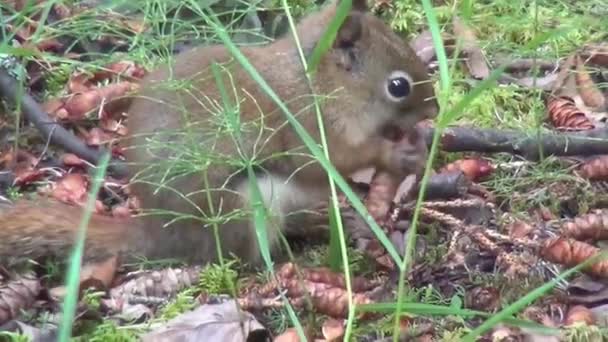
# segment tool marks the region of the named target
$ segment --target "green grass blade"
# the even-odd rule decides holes
[[[348,295],[348,304],[349,308],[346,327],[343,339],[348,340],[352,334],[355,316],[355,313],[350,266],[348,260],[347,244],[342,221],[337,193],[334,179],[330,173],[327,174],[330,190],[329,219],[330,239],[329,243],[330,257],[330,267],[337,272],[341,263],[342,264]],[[310,91],[313,92],[313,81],[314,73],[310,73],[310,66],[307,62],[299,39],[294,21],[291,15],[287,0],[282,0],[283,7],[285,11],[306,75],[307,80]],[[317,122],[324,156],[329,160],[329,148],[327,142],[322,114],[318,98],[313,97]],[[320,41],[327,41],[332,42],[335,38],[335,34],[333,30],[329,28],[324,34]],[[347,2],[341,4],[343,8],[338,8],[338,12],[342,11],[347,13],[350,9]],[[316,49],[320,52],[319,48],[323,43],[317,43]],[[326,50],[318,55],[319,60]],[[342,21],[336,26],[340,26]],[[330,44],[326,46],[329,48]]]
[[[478,97],[485,91],[494,86],[504,71],[505,65],[493,70],[489,77],[482,81],[468,93],[455,105],[437,120],[437,124],[438,128],[443,129],[453,122],[459,115],[465,112],[467,107]]]
[[[402,304],[405,294],[405,282],[408,267],[414,254],[417,231],[417,225],[419,220],[420,210],[426,192],[426,188],[431,172],[439,141],[441,134],[441,126],[435,130],[424,173],[421,180],[419,193],[410,228],[408,232],[404,257],[402,262],[398,263],[400,273],[397,291],[397,305],[395,311],[395,317],[393,329],[393,341],[397,342],[399,337],[400,325],[399,317],[402,309]],[[449,66],[447,56],[443,42],[437,16],[430,0],[423,0],[422,5],[429,24],[429,29],[431,33],[433,45],[435,49],[439,66],[440,84],[440,93],[438,97],[438,101],[440,109],[438,121],[446,121],[442,119],[446,114],[444,110],[452,82],[449,72]]]
[[[110,154],[104,154],[101,159],[98,167],[95,173],[90,193],[84,210],[84,214],[80,222],[75,246],[70,259],[69,269],[66,278],[66,295],[63,306],[63,315],[58,338],[58,342],[68,342],[71,336],[72,327],[79,295],[80,270],[82,259],[87,227],[92,214],[95,208],[95,204],[105,173],[110,158]]]
[[[274,266],[272,261],[269,247],[267,241],[267,213],[260,189],[257,182],[257,178],[253,170],[251,163],[248,163],[247,169],[252,207],[253,211],[254,223],[255,230],[259,244],[260,251],[265,264],[274,279],[275,277]],[[306,341],[304,330],[293,308],[282,290],[280,295],[284,303],[289,316],[295,327],[299,337],[302,341]]]
[[[425,315],[444,316],[473,317],[492,317],[493,314],[481,311],[430,304],[411,302],[405,302],[402,304],[403,314]],[[537,332],[545,334],[555,334],[559,332],[559,329],[547,327],[536,322],[514,318],[509,316],[504,319],[504,323],[523,328],[532,329]],[[377,303],[360,305],[356,308],[361,312],[386,313],[394,312],[397,304],[388,302],[389,303]]]

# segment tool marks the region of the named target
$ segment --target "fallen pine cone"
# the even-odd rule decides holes
[[[595,127],[591,120],[586,116],[584,112],[579,109],[572,98],[567,96],[559,96],[557,97],[552,97],[548,100],[547,107],[548,115],[551,122],[557,129],[566,129],[585,130],[592,129]]]
[[[608,239],[608,211],[599,211],[595,213],[591,213],[574,218],[572,221],[565,223],[562,227],[562,231],[565,236],[580,240],[585,240],[589,239],[598,240],[603,240]]]
[[[548,261],[570,267],[574,267],[601,252],[600,249],[589,244],[571,239],[560,237],[546,240],[541,252],[541,256]],[[608,277],[608,261],[600,261],[595,263],[583,270],[586,273],[596,276],[605,278]]]
[[[590,160],[581,165],[579,169],[579,173],[582,177],[593,180],[604,180],[608,179],[608,155],[601,155]]]
[[[286,263],[281,267],[277,273],[277,281],[272,281],[258,290],[257,293],[265,297],[271,296],[275,296],[274,292],[280,287],[285,290],[290,302],[294,305],[302,307],[306,305],[309,298],[315,310],[320,313],[337,318],[345,318],[348,314],[348,304],[349,294],[346,288],[345,280],[343,275],[332,271],[328,268],[300,269],[293,263]],[[353,300],[356,305],[363,304],[374,303],[365,291],[373,289],[377,284],[361,277],[355,277],[353,280]],[[257,299],[258,303],[263,300]]]
[[[185,268],[168,268],[161,270],[138,272],[134,278],[110,290],[110,295],[113,299],[128,302],[133,297],[146,297],[163,298],[167,299],[171,298],[184,288],[191,286],[198,282],[198,278],[202,267],[196,266]]]
[[[346,281],[342,273],[337,273],[326,267],[310,268],[306,268],[298,270],[297,266],[293,263],[290,262],[283,265],[277,273],[280,280],[286,280],[293,279],[298,280],[297,272],[299,271],[303,280],[307,280],[316,283],[323,283],[328,285],[331,287],[336,287],[346,289]],[[363,277],[354,277],[352,280],[352,290],[356,292],[369,291],[377,285]]]

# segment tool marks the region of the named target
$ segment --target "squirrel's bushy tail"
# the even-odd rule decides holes
[[[6,264],[27,259],[37,259],[43,257],[55,257],[64,258],[70,255],[84,211],[83,208],[48,199],[34,201],[22,200],[13,205],[0,206],[0,265]],[[104,259],[128,247],[128,228],[130,224],[130,219],[116,218],[93,214],[87,228],[87,236],[84,254],[84,261]]]

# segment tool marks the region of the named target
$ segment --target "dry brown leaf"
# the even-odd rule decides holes
[[[115,138],[112,134],[106,131],[99,127],[93,127],[90,131],[86,132],[81,132],[86,144],[90,146],[98,146],[107,144],[113,142]]]
[[[132,61],[124,60],[106,65],[103,70],[101,70],[95,73],[92,78],[93,81],[101,81],[118,77],[121,79],[132,81],[143,78],[146,73],[145,69],[141,66]]]
[[[595,322],[595,320],[593,312],[584,306],[580,305],[576,305],[571,307],[568,311],[567,316],[566,314],[564,325],[568,326],[577,323],[584,323],[587,325],[593,325]]]
[[[101,262],[84,264],[82,268],[80,278],[81,278],[80,285],[81,289],[92,287],[104,290],[110,288],[110,286],[115,277],[119,264],[117,255]]]
[[[565,61],[560,64],[560,70],[554,83],[553,88],[551,94],[553,96],[564,96],[571,97],[576,95],[577,93],[575,85],[575,81],[572,76],[572,70],[575,65],[576,61],[576,55],[570,55]]]
[[[121,136],[126,136],[128,131],[126,126],[120,122],[116,120],[109,117],[104,117],[100,122],[100,127],[104,129],[105,131],[112,132]]]
[[[187,312],[183,313],[140,337],[142,342],[173,341],[192,342],[203,341],[215,341],[236,342],[257,340],[266,341],[269,337],[269,333],[255,318],[251,313],[239,309],[234,299],[217,304],[206,304]]]
[[[79,72],[72,74],[67,83],[67,89],[69,94],[74,94],[86,92],[92,89],[94,85],[90,80],[91,76],[84,72]]]
[[[119,265],[117,256],[114,256],[104,261],[84,264],[80,272],[79,291],[82,292],[83,290],[92,288],[99,290],[107,290],[110,286],[115,277],[116,271]],[[63,285],[49,289],[49,295],[56,301],[64,300],[63,299],[67,293],[67,288]]]
[[[65,100],[64,107],[71,119],[81,119],[88,113],[99,107],[104,102],[108,102],[120,97],[127,95],[130,92],[137,89],[137,85],[135,83],[127,82],[120,82],[118,83],[110,84],[104,87],[91,89],[81,93],[74,94]]]
[[[71,153],[65,153],[61,158],[63,164],[66,166],[75,167],[73,166],[81,167],[86,165],[86,162],[80,158],[76,155]]]
[[[588,62],[604,67],[608,67],[608,44],[604,43],[602,44],[594,45],[590,45],[586,46],[582,49],[581,54]]]
[[[478,43],[478,40],[473,29],[472,29],[457,16],[453,16],[453,27],[455,36],[462,41],[462,49],[467,57],[466,61],[466,65],[471,75],[472,76],[477,79],[486,79],[491,74],[485,57]]]
[[[606,109],[606,99],[593,80],[586,69],[583,61],[578,54],[576,56],[576,81],[578,90],[581,97],[586,106],[590,107],[593,111],[600,111]]]
[[[56,199],[63,202],[82,205],[86,202],[88,189],[88,180],[84,174],[72,173],[71,174],[67,174],[57,181],[53,186],[51,192],[51,196]]]
[[[435,48],[433,44],[431,32],[429,30],[425,30],[414,38],[410,43],[414,51],[416,51],[417,56],[426,64],[430,63],[436,55]]]
[[[344,320],[338,319],[329,318],[323,323],[322,328],[322,332],[323,336],[327,342],[332,342],[341,340],[345,332]]]
[[[507,230],[509,232],[509,236],[515,238],[523,238],[527,236],[534,230],[534,227],[526,222],[519,220],[516,221],[508,225]]]
[[[298,334],[296,329],[294,328],[287,328],[283,333],[275,337],[273,341],[276,342],[299,342],[301,341]],[[307,338],[308,341],[313,340]]]
[[[38,162],[38,158],[32,154],[26,151],[20,150],[16,153],[12,152],[14,151],[12,148],[0,156],[0,168],[11,169],[15,177],[13,181],[15,185],[22,186],[41,179],[45,176],[46,173],[36,168]]]
[[[36,278],[34,274],[24,274],[4,285],[0,289],[0,325],[18,316],[22,310],[28,309],[30,307],[34,304],[38,295],[42,288],[39,279]]]

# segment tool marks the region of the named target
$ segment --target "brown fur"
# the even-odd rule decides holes
[[[328,198],[328,182],[324,170],[311,156],[274,102],[266,95],[222,46],[196,48],[177,56],[172,67],[163,67],[147,76],[141,94],[134,100],[130,109],[129,130],[132,136],[127,157],[133,164],[134,190],[145,208],[162,208],[163,212],[130,221],[94,216],[88,229],[87,256],[93,258],[122,251],[154,258],[172,257],[201,262],[216,260],[217,254],[216,243],[208,219],[218,213],[241,216],[219,224],[222,249],[254,263],[259,260],[257,240],[247,212],[250,204],[249,186],[242,167],[226,161],[238,161],[241,156],[256,156],[259,187],[269,202],[271,193],[278,194],[275,202],[267,203],[277,217],[268,237],[272,246],[276,247],[280,228],[287,234],[313,234],[308,215],[287,216],[297,211],[311,209]],[[340,31],[333,48],[322,58],[313,86],[315,94],[330,95],[322,100],[323,119],[332,163],[344,177],[365,167],[375,167],[399,175],[417,172],[400,154],[406,153],[381,135],[382,126],[393,125],[410,128],[419,120],[434,115],[437,108],[424,66],[411,48],[378,19],[360,10],[365,2],[355,1],[355,8]],[[0,258],[11,253],[30,256],[67,249],[80,218],[66,214],[75,210],[65,205],[44,203],[53,213],[37,204],[20,204],[0,217]],[[320,142],[316,114],[303,68],[292,35],[288,35],[265,47],[246,47],[241,50],[314,138]],[[237,104],[243,129],[241,146],[229,133],[215,134],[222,127],[222,99],[210,66],[215,62],[221,64],[220,71],[232,105]],[[335,3],[303,20],[297,27],[304,52],[310,54],[335,12]],[[397,105],[386,100],[383,91],[387,75],[394,70],[406,70],[416,84],[407,100]],[[166,227],[180,215],[181,219]],[[418,151],[423,159],[425,151]]]

